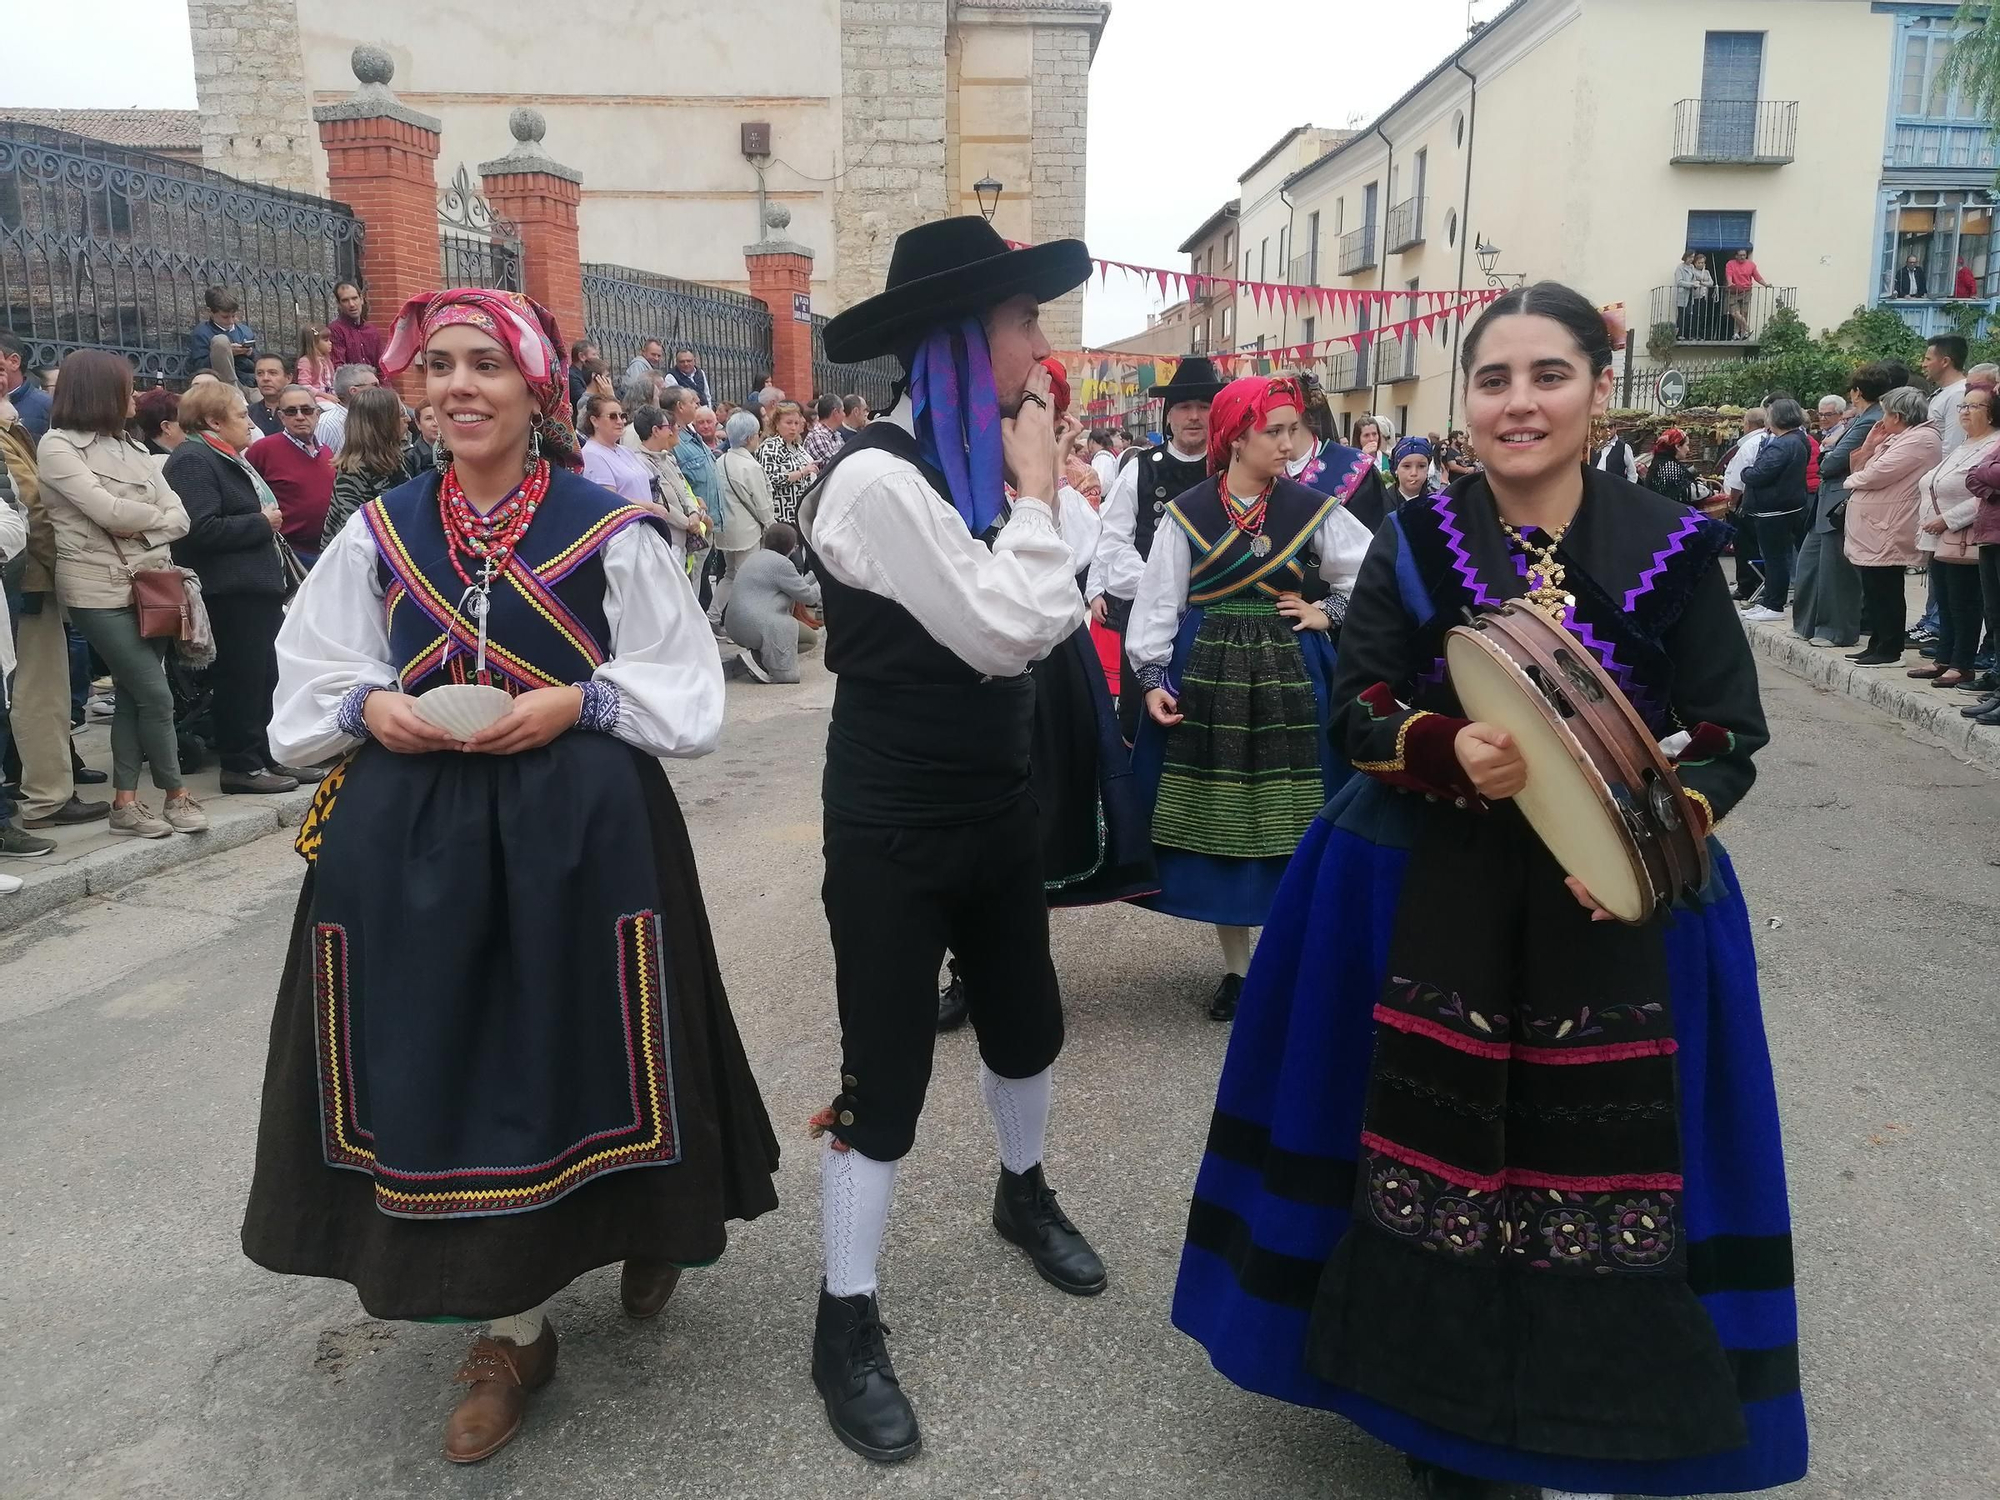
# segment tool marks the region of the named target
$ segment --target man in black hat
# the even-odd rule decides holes
[[[1150,550],[1155,529],[1169,502],[1207,479],[1208,409],[1224,385],[1207,357],[1181,359],[1169,384],[1152,388],[1148,394],[1163,401],[1167,441],[1141,451],[1137,459],[1122,465],[1100,509],[1101,531],[1086,585],[1094,620],[1116,631],[1122,647],[1132,602]],[[1120,692],[1119,721],[1128,743],[1135,739],[1145,696],[1142,690]]]
[[[993,1228],[1027,1253],[1040,1276],[1068,1293],[1094,1296],[1107,1284],[1103,1263],[1062,1211],[1042,1172],[1043,1144],[1064,1021],[1049,946],[1037,809],[1028,784],[1036,689],[1028,669],[1076,630],[1084,615],[1074,560],[1057,524],[1060,469],[1038,306],[1082,284],[1092,268],[1084,244],[1070,239],[1012,251],[983,218],[968,215],[922,226],[897,239],[885,292],[837,315],[823,332],[829,359],[850,363],[893,353],[905,371],[893,409],[850,438],[799,509],[827,616],[827,666],[837,677],[824,776],[824,900],[833,944],[843,1052],[837,1095],[820,1116],[824,1281],[819,1300],[811,1370],[836,1436],[852,1450],[884,1463],[914,1455],[919,1427],[887,1357],[876,1294],[876,1265],[898,1162],[910,1149],[932,1066],[939,966],[947,947],[956,955],[981,1056],[979,1084],[999,1135]]]

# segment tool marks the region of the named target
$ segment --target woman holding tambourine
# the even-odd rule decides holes
[[[1513,801],[1530,774],[1520,746],[1496,725],[1466,721],[1445,669],[1447,631],[1514,599],[1563,624],[1619,688],[1652,738],[1677,748],[1674,771],[1702,833],[1746,794],[1766,731],[1753,663],[1717,560],[1727,530],[1678,504],[1578,462],[1612,387],[1610,342],[1597,309],[1570,289],[1545,283],[1507,293],[1471,329],[1463,349],[1469,427],[1487,470],[1404,506],[1374,539],[1345,616],[1332,735],[1358,772],[1307,833],[1279,891],[1243,995],[1195,1197],[1173,1316],[1239,1386],[1341,1413],[1406,1454],[1429,1496],[1480,1497],[1528,1483],[1550,1496],[1754,1491],[1800,1478],[1806,1463],[1784,1169],[1747,912],[1727,857],[1710,841],[1711,877],[1644,921],[1618,922],[1557,864]]]

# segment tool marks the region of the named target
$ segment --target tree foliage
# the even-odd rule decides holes
[[[1837,329],[1824,331],[1815,338],[1793,309],[1783,307],[1774,312],[1763,329],[1758,357],[1691,380],[1688,404],[1700,407],[1750,407],[1774,391],[1787,391],[1809,407],[1827,393],[1847,395],[1854,370],[1861,364],[1884,359],[1901,360],[1915,375],[1924,343],[1892,308],[1859,308]]]
[[[1956,89],[1967,106],[1986,121],[2000,125],[2000,28],[1993,25],[1994,5],[1986,0],[1964,0],[1954,19],[1961,30],[1949,50],[1938,78],[1938,87],[1948,90]]]

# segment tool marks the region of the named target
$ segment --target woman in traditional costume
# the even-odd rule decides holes
[[[1231,1018],[1249,962],[1250,929],[1262,925],[1288,860],[1319,809],[1346,775],[1327,738],[1334,656],[1332,638],[1371,535],[1336,499],[1285,477],[1294,450],[1312,442],[1302,425],[1303,393],[1290,378],[1244,377],[1223,388],[1209,413],[1208,479],[1167,505],[1134,600],[1126,652],[1149,709],[1133,751],[1133,771],[1150,820],[1160,890],[1139,903],[1167,914],[1217,925],[1225,972],[1208,1005],[1211,1018]]]
[[[1336,420],[1324,391],[1316,377],[1308,372],[1296,377],[1305,401],[1304,416],[1310,432],[1285,470],[1290,479],[1335,498],[1372,533],[1389,509],[1383,474],[1368,454],[1338,441]]]
[[[1680,781],[1708,827],[1746,794],[1766,732],[1752,657],[1717,562],[1727,529],[1581,461],[1591,416],[1609,400],[1611,349],[1599,312],[1573,290],[1546,284],[1508,293],[1487,311],[1465,342],[1468,417],[1487,470],[1400,510],[1370,548],[1344,624],[1334,736],[1360,774],[1324,810],[1290,866],[1242,999],[1192,1207],[1173,1317],[1241,1387],[1341,1413],[1408,1456],[1431,1497],[1497,1497],[1506,1484],[1543,1485],[1544,1493],[1677,1495],[1762,1489],[1800,1478],[1806,1464],[1785,1176],[1748,919],[1730,862],[1717,845],[1708,888],[1639,926],[1613,923],[1556,864],[1511,801],[1530,773],[1509,735],[1463,718],[1444,673],[1443,637],[1465,614],[1521,597],[1567,625],[1677,756]]]
[[[517,294],[464,288],[412,297],[397,320],[382,368],[391,376],[420,359],[453,461],[363,506],[319,560],[281,629],[273,751],[305,763],[346,754],[322,785],[297,842],[309,865],[273,1023],[244,1251],[272,1271],[345,1279],[376,1318],[487,1324],[456,1378],[471,1389],[446,1423],[445,1457],[475,1463],[514,1437],[527,1397],[554,1372],[557,1333],[542,1306],[582,1272],[622,1260],[622,1305],[636,1319],[659,1312],[683,1267],[711,1263],[725,1248],[725,1223],[771,1210],[778,1149],[723,993],[686,830],[658,758],[706,754],[718,736],[724,695],[714,639],[656,519],[577,475],[561,340],[547,310]],[[512,697],[484,729],[454,710],[484,684]]]

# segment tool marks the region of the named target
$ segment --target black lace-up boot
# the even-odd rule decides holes
[[[824,1401],[828,1420],[839,1440],[856,1453],[880,1463],[898,1462],[917,1454],[921,1441],[915,1412],[901,1389],[888,1356],[876,1297],[872,1294],[838,1297],[828,1294],[823,1285],[819,1296],[812,1364],[813,1380]]]
[[[1108,1278],[1101,1259],[1059,1207],[1054,1191],[1047,1185],[1040,1163],[1018,1175],[1002,1169],[996,1191],[992,1223],[1001,1236],[1027,1252],[1041,1277],[1072,1295],[1089,1296],[1103,1292]]]

